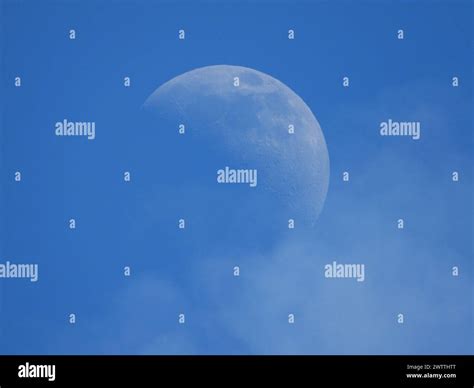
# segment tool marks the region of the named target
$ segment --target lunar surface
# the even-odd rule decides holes
[[[212,172],[215,178],[216,171],[227,166],[239,169],[255,169],[258,173],[258,185],[254,188],[247,185],[245,190],[258,190],[275,199],[290,212],[313,223],[318,217],[324,205],[329,183],[329,159],[325,138],[318,122],[310,109],[300,97],[282,82],[264,73],[245,67],[225,65],[216,65],[196,69],[177,76],[156,89],[144,103],[144,109],[167,118],[167,122],[176,124],[173,129],[177,131],[181,123],[186,129],[185,136],[200,140],[200,144],[214,144],[215,153],[220,155]],[[208,151],[211,158],[214,151]]]

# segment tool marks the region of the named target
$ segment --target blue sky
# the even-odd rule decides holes
[[[142,354],[181,353],[190,354],[465,354],[473,352],[473,124],[472,1],[348,2],[168,3],[158,2],[43,2],[2,0],[1,22],[2,76],[0,261],[31,262],[40,264],[40,281],[0,279],[0,353],[9,354]],[[151,93],[169,79],[195,68],[218,64],[240,65],[262,71],[285,83],[306,102],[322,127],[330,159],[330,185],[323,211],[314,226],[285,231],[288,214],[268,211],[277,201],[252,202],[252,198],[238,192],[230,200],[242,201],[276,222],[267,228],[239,216],[239,208],[228,205],[220,191],[207,186],[208,173],[187,167],[214,162],[213,156],[196,150],[190,140],[184,153],[176,135],[150,119],[140,108]],[[54,123],[65,118],[97,122],[95,141],[54,137]],[[379,136],[379,123],[388,119],[422,122],[421,140]],[[366,264],[366,280],[360,283],[347,279],[324,279],[323,266],[333,261]],[[184,232],[177,229],[176,220],[184,215],[189,224]],[[125,184],[121,176],[126,169],[132,172],[132,182]],[[68,230],[67,219],[77,219],[77,230]],[[405,230],[396,230],[396,219],[405,218]],[[242,267],[239,279],[231,276],[234,265]],[[177,40],[177,30],[186,29],[186,41]],[[451,182],[451,171],[460,171],[460,182]],[[123,277],[123,266],[132,266],[132,277]],[[186,325],[178,325],[177,315],[186,312]],[[69,325],[68,313],[77,313],[77,324]],[[20,169],[23,182],[13,182],[13,173]],[[287,29],[294,28],[296,40],[287,40]],[[350,88],[341,87],[343,76],[350,76]],[[460,277],[450,276],[453,265],[460,267]],[[395,321],[399,312],[406,314],[403,326]],[[124,76],[131,77],[131,88],[122,87]],[[288,325],[287,314],[295,313],[296,324]],[[460,87],[451,87],[452,76],[459,76]],[[13,79],[22,76],[22,87],[14,88]],[[77,39],[67,39],[70,28],[76,29]],[[350,183],[341,180],[345,170],[351,173]],[[405,40],[397,40],[398,29],[405,30]]]

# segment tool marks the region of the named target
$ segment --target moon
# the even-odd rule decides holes
[[[226,165],[237,168],[255,168],[258,172],[258,190],[271,198],[278,199],[279,206],[285,213],[314,223],[323,208],[328,189],[330,172],[328,151],[323,132],[316,118],[306,103],[291,88],[269,75],[251,68],[229,65],[215,65],[195,69],[173,78],[156,89],[144,103],[144,109],[174,122],[177,134],[179,125],[184,125],[185,135],[201,142],[214,145],[209,154],[219,154],[221,163],[212,172],[214,177],[217,169]]]

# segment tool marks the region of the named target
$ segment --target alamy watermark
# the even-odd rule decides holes
[[[359,282],[363,282],[365,279],[365,264],[338,264],[335,260],[331,263],[324,265],[325,273],[325,278],[355,278]]]
[[[257,169],[233,169],[227,166],[223,169],[217,170],[217,182],[222,183],[247,184],[251,187],[257,187]]]
[[[43,378],[49,381],[55,381],[55,365],[37,365],[26,362],[26,363],[18,366],[18,378]]]
[[[9,260],[4,263],[0,263],[0,278],[23,278],[30,279],[31,282],[37,282],[39,274],[38,269],[38,264],[19,264],[11,263]]]
[[[408,136],[415,140],[419,140],[421,135],[421,123],[417,121],[411,122],[404,122],[392,121],[392,119],[388,119],[388,120],[380,123],[380,136]]]
[[[56,122],[55,127],[55,132],[56,136],[77,136],[75,137],[84,136],[89,140],[95,140],[95,122],[76,122],[65,120]]]

